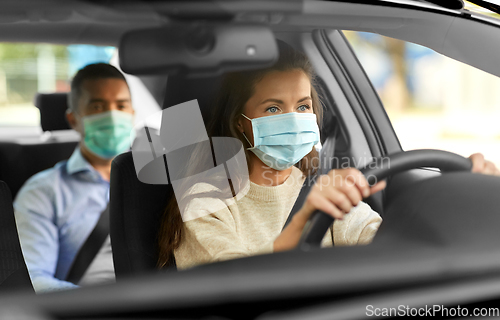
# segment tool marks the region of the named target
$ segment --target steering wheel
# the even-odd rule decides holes
[[[432,167],[439,168],[442,172],[469,171],[473,168],[471,160],[457,154],[441,150],[425,149],[394,153],[385,157],[378,158],[364,167],[361,171],[371,186],[388,177],[407,170],[423,167]],[[321,211],[317,210],[311,216],[303,231],[298,247],[304,250],[308,250],[310,248],[319,247],[326,232],[333,222],[334,218]]]

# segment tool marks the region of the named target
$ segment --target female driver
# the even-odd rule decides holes
[[[317,167],[317,153],[313,146],[319,142],[319,127],[322,117],[321,103],[312,84],[314,79],[312,67],[306,56],[279,41],[280,56],[278,62],[268,69],[231,73],[224,78],[213,116],[213,121],[209,127],[209,135],[236,137],[244,143],[249,172],[250,186],[245,196],[229,203],[217,212],[206,207],[215,202],[205,198],[192,198],[194,205],[187,207],[207,210],[206,214],[193,213],[201,218],[183,222],[174,197],[167,207],[159,237],[159,266],[163,267],[172,263],[174,256],[178,270],[205,263],[264,253],[268,253],[292,249],[297,245],[303,229],[312,212],[320,210],[336,218],[330,232],[325,235],[324,245],[346,245],[367,244],[372,240],[381,222],[380,216],[360,200],[386,187],[383,181],[370,188],[364,176],[355,168],[333,170],[327,175],[320,176],[310,191],[304,204],[284,230],[282,230],[306,176],[314,172]],[[483,160],[482,155],[473,155],[474,170],[497,172],[492,164]]]

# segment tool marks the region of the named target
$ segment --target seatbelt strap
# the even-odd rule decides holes
[[[110,221],[109,214],[109,202],[105,209],[101,213],[100,217],[95,227],[78,252],[69,270],[66,280],[75,284],[78,284],[81,279],[101,248],[109,234]]]
[[[320,153],[320,167],[318,171],[313,175],[306,177],[300,192],[284,225],[283,229],[289,224],[293,217],[301,208],[310,190],[314,184],[318,176],[322,174],[327,174],[332,168],[328,165],[330,160],[332,160],[334,156],[336,139],[339,131],[338,124],[338,120],[333,123],[334,128],[328,139],[328,147],[321,150]]]
[[[312,186],[313,186],[318,175],[314,174],[307,177],[306,178],[302,186],[298,196],[295,201],[294,205],[283,227],[283,229],[289,224],[293,217],[301,208]]]

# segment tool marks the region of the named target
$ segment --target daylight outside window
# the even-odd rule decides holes
[[[70,92],[70,81],[77,70],[88,64],[98,62],[109,62],[115,51],[115,47],[107,47],[88,45],[71,45],[67,46],[47,44],[15,43],[0,43],[0,127],[40,126],[40,115],[38,109],[32,104],[37,93]]]
[[[343,31],[347,38],[381,99],[401,144],[403,150],[422,149],[442,149],[466,156],[479,151],[500,168],[500,127],[498,123],[500,116],[500,78],[442,55],[422,46],[374,34],[361,32]]]

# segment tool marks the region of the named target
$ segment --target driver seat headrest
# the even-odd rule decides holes
[[[219,90],[223,76],[222,75],[209,77],[197,78],[191,78],[180,75],[176,75],[172,76],[169,76],[167,82],[164,102],[162,108],[163,109],[185,102],[195,99],[199,101],[198,102],[206,126],[210,118],[212,104]]]

